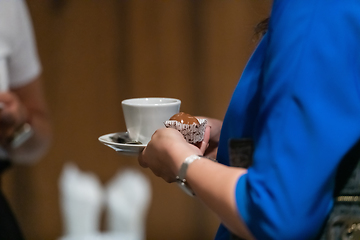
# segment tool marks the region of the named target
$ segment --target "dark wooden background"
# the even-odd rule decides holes
[[[120,170],[132,167],[141,171],[151,180],[153,196],[147,220],[147,239],[156,240],[212,239],[219,224],[218,218],[196,199],[189,198],[174,184],[168,184],[156,177],[147,169],[140,169],[135,158],[120,155],[97,141],[98,137],[104,134],[125,130],[121,106],[121,100],[132,97],[158,96],[178,98],[182,100],[181,110],[196,115],[203,115],[222,119],[234,88],[249,57],[256,44],[253,40],[253,27],[269,13],[270,0],[66,0],[32,0],[27,2],[32,16],[42,64],[46,95],[51,111],[54,129],[54,141],[49,153],[37,164],[31,167],[17,166],[5,174],[3,185],[9,199],[29,240],[51,240],[62,236],[62,221],[60,213],[58,180],[65,163],[74,162],[81,170],[96,173],[104,185]]]

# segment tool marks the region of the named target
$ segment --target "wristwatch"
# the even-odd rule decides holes
[[[11,147],[14,149],[18,147],[28,140],[33,134],[33,130],[30,124],[29,123],[25,123],[16,131],[12,139],[11,143]]]
[[[186,181],[186,173],[189,165],[196,160],[200,159],[201,157],[197,155],[191,155],[185,159],[179,171],[179,175],[176,178],[178,185],[184,192],[191,196],[195,196],[194,192],[192,190],[188,185]]]

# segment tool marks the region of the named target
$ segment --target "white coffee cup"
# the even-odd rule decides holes
[[[143,144],[147,144],[150,140],[152,135],[157,129],[165,127],[164,122],[166,121],[180,110],[181,101],[173,98],[168,98],[151,97],[147,98],[137,98],[127,99],[122,101],[122,107],[125,120],[126,128],[130,138],[133,140],[139,141]]]

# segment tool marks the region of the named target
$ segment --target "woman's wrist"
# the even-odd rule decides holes
[[[189,167],[194,164],[195,161],[202,160],[216,162],[218,161],[215,159],[209,158],[204,156],[200,154],[193,154],[191,155],[190,155],[184,159],[176,176],[176,180],[180,188],[186,193],[191,196],[195,196],[195,194],[192,189],[188,182],[187,173]]]
[[[186,151],[180,151],[175,155],[174,160],[174,166],[173,170],[174,176],[178,176],[180,170],[182,165],[187,157],[192,156],[190,155],[195,155],[199,154],[194,151],[188,151],[184,150]]]
[[[176,180],[177,182],[179,187],[186,193],[190,196],[195,196],[195,194],[188,184],[186,179],[187,171],[188,167],[195,161],[202,158],[201,157],[201,156],[194,154],[187,157],[186,157],[181,166],[178,175],[176,176]]]

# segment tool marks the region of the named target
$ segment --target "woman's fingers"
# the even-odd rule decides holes
[[[203,155],[204,154],[209,145],[210,135],[210,131],[211,129],[208,125],[205,130],[204,138],[199,147],[199,148]]]
[[[138,161],[140,166],[144,168],[148,168],[148,166],[145,162],[143,158],[143,156],[145,152],[146,148],[138,155]]]

